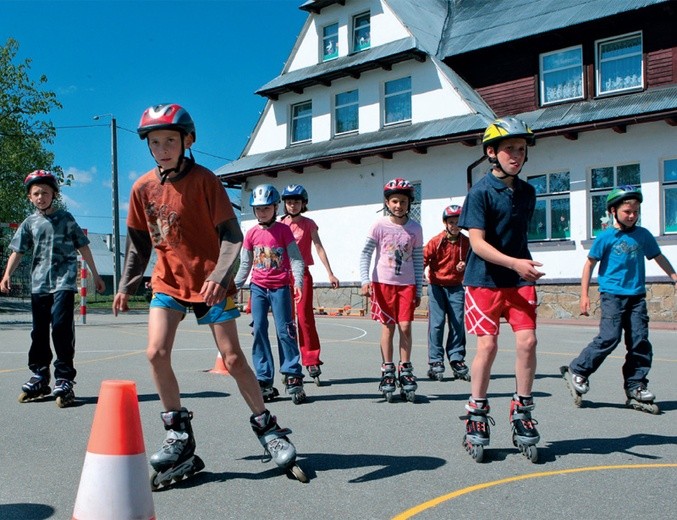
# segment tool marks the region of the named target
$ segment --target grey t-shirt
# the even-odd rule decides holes
[[[50,215],[45,216],[39,212],[34,213],[21,223],[10,244],[11,251],[24,254],[32,250],[33,258],[31,269],[32,273],[32,293],[52,293],[58,291],[77,291],[77,263],[78,249],[90,244],[89,240],[70,213],[64,210],[58,210]]]

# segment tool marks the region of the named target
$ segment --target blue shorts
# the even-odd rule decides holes
[[[185,315],[191,307],[197,319],[197,324],[215,324],[231,320],[240,316],[240,313],[231,297],[228,297],[215,305],[210,307],[202,302],[188,302],[174,298],[163,293],[154,293],[150,303],[150,308],[161,308],[175,310],[181,312]]]

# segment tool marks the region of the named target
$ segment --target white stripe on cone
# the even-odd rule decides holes
[[[85,459],[72,520],[156,520],[145,453],[137,455],[104,455],[87,452]]]

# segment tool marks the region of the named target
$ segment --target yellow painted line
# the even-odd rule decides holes
[[[492,487],[523,480],[560,475],[584,472],[629,469],[677,468],[677,463],[670,463],[666,464],[647,464],[625,465],[598,466],[578,468],[545,472],[531,473],[470,486],[439,497],[423,503],[395,516],[392,520],[406,520],[426,510],[437,506],[445,502],[473,492]]]

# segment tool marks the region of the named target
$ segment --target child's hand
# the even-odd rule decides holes
[[[9,293],[11,289],[11,285],[9,277],[5,278],[3,278],[0,282],[0,292],[7,293]]]
[[[114,298],[112,309],[113,308],[114,317],[118,315],[118,312],[125,312],[129,311],[128,303],[129,295],[124,293],[117,293]]]
[[[542,263],[533,260],[525,259],[516,259],[511,268],[518,273],[520,277],[529,282],[533,282],[544,276],[545,273],[541,272],[536,269],[537,266],[542,266]]]
[[[332,288],[336,290],[339,286],[339,280],[333,274],[329,276],[329,280]]]
[[[466,266],[466,263],[462,261],[456,265],[456,267],[457,271],[462,272],[463,272]]]
[[[586,295],[581,296],[581,297],[579,305],[580,309],[580,315],[583,316],[589,316],[590,304],[590,300],[588,296]]]
[[[222,286],[216,282],[207,280],[204,283],[199,293],[202,297],[205,303],[210,307],[222,301],[226,296],[227,289]]]
[[[96,291],[101,294],[103,294],[105,290],[106,286],[104,280],[100,277],[102,276],[96,276],[95,281]]]
[[[302,290],[300,287],[296,286],[294,286],[294,300],[295,302],[299,302],[302,296]]]
[[[370,296],[371,292],[371,284],[368,283],[361,286],[360,293],[363,296]]]

